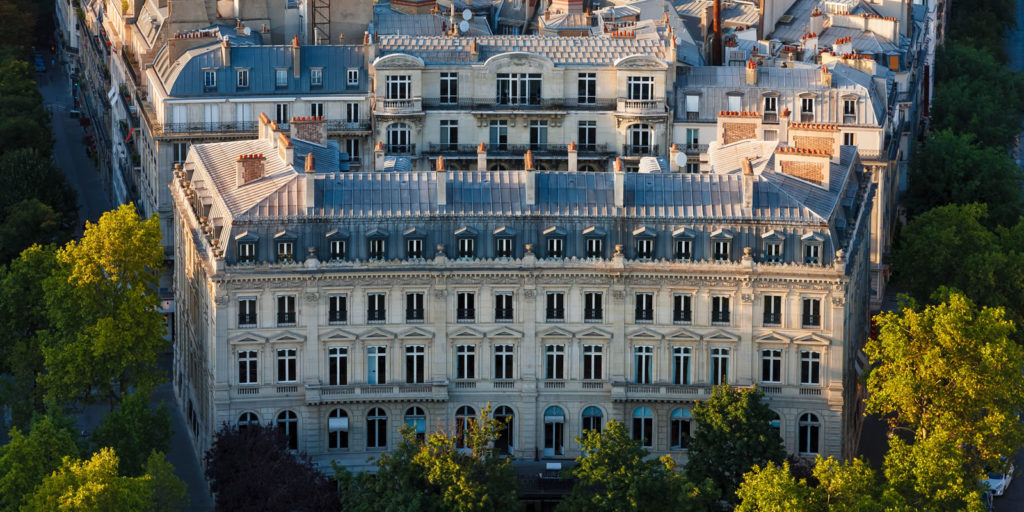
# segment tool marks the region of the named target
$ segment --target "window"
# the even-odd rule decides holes
[[[286,439],[288,449],[297,451],[298,445],[297,441],[298,437],[298,421],[297,416],[293,411],[287,410],[281,412],[277,417],[277,428],[283,432]]]
[[[456,150],[458,147],[458,120],[440,120],[440,144],[442,150]]]
[[[729,348],[711,348],[711,379],[712,385],[720,385],[728,383],[728,372],[729,352]]]
[[[654,95],[654,78],[649,76],[632,76],[627,78],[628,99],[633,100],[652,100]]]
[[[244,350],[238,352],[238,383],[243,385],[246,384],[258,384],[258,352],[254,350]]]
[[[355,165],[359,165],[360,143],[359,139],[351,138],[345,138],[345,148],[347,153],[352,161],[351,164]]]
[[[688,239],[676,239],[674,242],[674,257],[679,260],[689,260],[692,256],[692,240]]]
[[[334,261],[338,261],[346,259],[347,249],[347,244],[345,240],[330,240],[330,246],[329,250],[330,254],[330,259]]]
[[[425,439],[426,422],[426,416],[424,411],[422,408],[413,406],[406,410],[405,417],[405,423],[414,430],[417,440],[422,441]]]
[[[407,323],[417,322],[421,322],[425,319],[424,300],[424,293],[420,292],[406,293],[406,319]]]
[[[856,105],[857,101],[852,99],[848,99],[843,101],[843,107],[844,123],[856,123]]]
[[[578,96],[577,100],[579,104],[596,104],[596,73],[578,73]]]
[[[692,308],[691,310],[692,298],[690,294],[675,294],[673,297],[673,323],[689,324],[692,320]]]
[[[820,244],[814,243],[806,243],[804,246],[804,263],[810,265],[819,265],[821,260],[820,257],[821,248]]]
[[[219,120],[220,105],[214,103],[204,105],[204,121],[208,129],[213,130],[217,129]]]
[[[512,321],[514,317],[513,302],[513,297],[512,293],[499,293],[495,295],[495,310],[494,314],[496,322],[507,322]]]
[[[720,296],[712,297],[712,323],[730,323],[730,308],[729,310],[730,301],[729,297]]]
[[[236,69],[236,86],[240,89],[249,87],[249,69]]]
[[[275,87],[280,88],[287,87],[288,83],[288,70],[283,68],[275,69]]]
[[[599,434],[602,430],[603,416],[601,411],[598,407],[590,406],[583,410],[582,414],[583,424],[583,432],[592,430]]]
[[[411,140],[411,131],[407,124],[401,123],[395,123],[388,126],[386,134],[387,140],[387,146],[386,151],[390,153],[409,153],[412,151]]]
[[[500,454],[509,454],[514,446],[514,437],[513,433],[514,423],[514,414],[511,408],[507,406],[501,406],[494,410],[493,419],[505,426],[494,441],[494,447]]]
[[[496,87],[496,102],[501,105],[511,105],[522,104],[539,105],[541,101],[541,73],[498,73]]]
[[[506,150],[508,142],[508,122],[505,120],[491,120],[489,123],[489,147],[498,150]]]
[[[324,117],[324,103],[315,102],[310,104],[310,115],[314,117]]]
[[[514,346],[509,344],[494,345],[494,379],[514,379]]]
[[[695,120],[699,119],[699,105],[700,95],[695,95],[687,94],[685,98],[686,120]]]
[[[713,259],[716,261],[728,261],[730,258],[730,254],[731,242],[727,240],[715,240],[713,248]]]
[[[475,379],[475,345],[458,345],[456,348],[456,379]]]
[[[468,259],[475,257],[475,239],[467,237],[458,238],[458,254],[459,258]]]
[[[781,324],[781,312],[782,296],[767,295],[764,297],[763,316],[763,325],[768,326],[776,326]]]
[[[564,365],[565,351],[565,345],[546,345],[545,350],[545,378],[549,380],[560,380],[565,378],[565,369]]]
[[[645,124],[636,124],[629,127],[627,133],[627,140],[626,155],[645,155],[653,153],[651,143],[652,141],[651,130],[649,126]]]
[[[279,327],[284,326],[294,326],[296,322],[295,301],[295,295],[283,295],[277,297],[277,323]]]
[[[544,412],[544,446],[543,455],[547,457],[558,455],[564,454],[564,445],[563,441],[564,433],[564,424],[565,418],[564,411],[559,407],[553,406],[547,408]]]
[[[738,112],[743,111],[742,96],[733,94],[727,95],[728,111]]]
[[[387,416],[384,410],[380,408],[374,408],[369,411],[366,421],[367,443],[367,448],[386,448],[387,444]]]
[[[583,345],[583,380],[602,380],[603,356],[603,345]]]
[[[257,323],[257,309],[256,311],[257,299],[254,297],[240,297],[238,303],[239,308],[238,315],[238,327],[249,326],[255,326]]]
[[[360,120],[360,107],[359,103],[349,102],[350,103],[345,103],[346,123],[358,123]]]
[[[290,120],[289,115],[288,117],[289,105],[286,103],[277,103],[275,106],[275,121],[279,124],[287,124]]]
[[[373,322],[382,323],[386,321],[386,294],[382,293],[369,293],[367,296],[367,318],[368,322],[375,323]]]
[[[239,432],[244,432],[247,428],[251,426],[255,426],[260,424],[258,416],[252,412],[245,412],[240,415],[237,425]]]
[[[578,121],[578,151],[596,151],[596,121]]]
[[[405,374],[406,383],[425,383],[425,346],[421,345],[410,345],[405,347],[405,364],[406,376]]]
[[[423,240],[420,238],[410,238],[406,240],[407,250],[407,258],[412,259],[423,259]]]
[[[845,145],[852,146],[856,145],[855,140],[855,134],[853,133],[844,133],[843,136],[843,144]]]
[[[636,253],[637,259],[651,259],[654,254],[655,239],[648,237],[639,238],[635,241]]]
[[[814,122],[814,98],[801,98],[801,122]]]
[[[590,322],[599,322],[603,320],[603,297],[601,293],[597,292],[586,292],[584,295],[584,320]]]
[[[359,69],[347,69],[346,78],[346,82],[347,86],[358,86],[359,80]]]
[[[545,149],[548,143],[548,122],[543,120],[531,120],[529,125],[530,137],[530,150],[541,150]]]
[[[653,350],[653,346],[634,346],[634,382],[638,384],[651,384],[652,380]]]
[[[323,87],[323,68],[310,68],[310,83],[311,87]]]
[[[216,71],[212,70],[204,70],[204,90],[212,90],[216,89],[217,82],[217,78]]]
[[[385,98],[391,100],[406,100],[411,98],[411,75],[390,75],[385,77]]]
[[[764,141],[778,141],[778,130],[771,130],[765,129],[767,130],[763,130],[762,137]]]
[[[821,314],[820,316],[821,303],[820,299],[806,298],[802,302],[802,325],[805,327],[819,327],[821,324]]]
[[[294,242],[277,242],[277,254],[279,262],[294,262]]]
[[[508,258],[512,257],[512,251],[513,239],[506,237],[501,237],[496,239],[496,256],[500,258]]]
[[[386,375],[386,346],[369,346],[367,349],[367,383],[371,385],[379,385],[386,384],[387,380]]]
[[[673,374],[673,384],[678,385],[688,385],[691,381],[690,375],[691,363],[691,347],[673,347],[673,358],[672,362]]]
[[[777,349],[766,349],[761,351],[761,382],[768,383],[781,383],[781,350]]]
[[[475,294],[472,292],[457,292],[457,321],[462,322],[471,322],[475,320]]]
[[[688,409],[680,408],[672,411],[670,418],[670,448],[679,450],[687,448],[691,434],[691,428],[692,414]]]
[[[766,96],[764,99],[764,113],[765,121],[772,122],[778,121],[778,108],[777,97],[773,96]]]
[[[335,386],[348,385],[348,348],[344,347],[330,347],[328,350],[328,363],[329,385]]]
[[[603,239],[599,238],[586,238],[586,256],[589,258],[603,258]]]
[[[328,449],[348,449],[348,439],[349,419],[347,413],[341,409],[333,409],[328,416]]]
[[[329,311],[328,312],[328,323],[332,325],[347,323],[347,295],[330,295],[328,298]]]
[[[252,242],[238,242],[238,259],[239,263],[254,263],[256,256],[256,243]]]
[[[565,319],[564,298],[564,293],[560,292],[548,292],[546,296],[547,307],[546,308],[546,317],[547,321],[562,321]]]
[[[635,296],[635,322],[649,322],[653,321],[653,293],[637,293]]]
[[[456,448],[465,448],[465,434],[475,426],[475,411],[472,407],[466,406],[462,406],[456,411],[455,422],[455,426]]]
[[[369,241],[369,259],[374,260],[381,260],[386,259],[386,239],[382,238],[371,238]]]
[[[187,160],[187,155],[190,144],[186,142],[182,143],[173,143],[172,163],[183,163]]]
[[[801,361],[801,384],[810,385],[820,385],[820,376],[821,354],[815,351],[801,351],[800,355]]]
[[[442,104],[456,104],[458,101],[458,74],[454,72],[442,72],[440,75],[440,95],[439,102]]]
[[[652,410],[646,407],[639,407],[633,411],[632,417],[633,421],[632,435],[633,441],[639,441],[642,446],[649,447],[653,445],[653,414]]]
[[[816,415],[809,413],[805,413],[799,418],[798,429],[799,433],[798,446],[798,451],[802,454],[814,454],[819,452],[820,423]]]
[[[560,237],[547,237],[547,258],[562,258],[564,255],[564,239]]]
[[[765,258],[768,263],[781,263],[783,259],[783,246],[781,241],[769,241],[765,243]]]
[[[292,383],[297,381],[297,349],[277,349],[277,382],[282,383]]]

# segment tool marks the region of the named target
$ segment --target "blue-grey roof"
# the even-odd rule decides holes
[[[328,140],[325,146],[309,142],[293,137],[292,141],[294,150],[293,166],[298,169],[304,169],[306,156],[312,152],[314,159],[314,171],[318,173],[345,172],[349,171],[349,154],[341,152],[338,141]]]

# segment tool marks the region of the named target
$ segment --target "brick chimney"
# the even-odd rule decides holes
[[[297,79],[301,76],[300,56],[301,50],[298,39],[297,35],[294,35],[291,45],[291,50],[293,62],[293,77]]]
[[[283,161],[285,165],[292,165],[294,160],[294,148],[291,141],[288,136],[283,133],[277,133],[277,142],[276,146],[278,150],[279,157]]]
[[[265,159],[263,154],[241,154],[236,161],[236,173],[238,186],[241,186],[264,177],[265,165]]]
[[[832,73],[828,70],[826,66],[822,65],[819,75],[820,77],[822,87],[831,87],[832,79]]]
[[[758,67],[756,61],[751,57],[746,64],[746,83],[749,85],[756,85],[758,80]]]
[[[713,24],[712,47],[712,65],[719,66],[723,64],[723,40],[721,14],[721,0],[714,0],[713,9]]]
[[[438,156],[436,161],[435,170],[442,171],[446,170],[445,169],[445,160],[442,154],[441,156]]]
[[[319,116],[297,116],[290,119],[289,134],[290,137],[317,144],[321,146],[326,146],[327,136],[326,122],[323,117]]]
[[[231,46],[229,40],[225,38],[221,43],[221,48],[222,66],[229,68],[231,65]]]

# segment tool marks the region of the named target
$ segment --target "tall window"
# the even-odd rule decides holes
[[[564,255],[564,239],[560,237],[547,237],[547,258],[562,258]]]
[[[564,297],[564,293],[560,292],[548,292],[546,296],[547,307],[546,308],[546,320],[551,321],[563,321],[565,318]]]
[[[457,292],[457,320],[463,322],[471,322],[475,320],[475,293],[471,292]]]
[[[360,165],[359,159],[360,151],[360,143],[359,139],[353,138],[345,138],[345,148],[347,152],[353,166]]]
[[[541,74],[537,73],[497,73],[496,102],[501,105],[513,105],[518,104],[541,105]]]
[[[513,239],[508,237],[500,237],[496,239],[496,257],[501,258],[508,258],[512,257],[512,251]]]
[[[583,379],[588,380],[602,380],[603,356],[603,345],[583,345]]]
[[[648,237],[639,238],[635,241],[636,251],[636,255],[638,259],[651,259],[654,254],[654,250],[655,242],[654,238]]]
[[[255,297],[240,297],[238,303],[239,308],[238,315],[238,327],[249,326],[255,326],[257,323],[257,311],[256,309],[257,301]]]
[[[653,321],[653,293],[637,293],[635,296],[635,322],[649,322]]]
[[[821,303],[820,299],[810,298],[806,298],[802,300],[802,308],[803,312],[802,317],[802,325],[805,327],[819,327],[821,324],[821,316],[820,312],[821,308]]]
[[[256,258],[256,242],[240,242],[237,244],[238,254],[238,261],[243,264],[254,263]]]
[[[586,292],[584,295],[584,321],[600,322],[603,318],[603,295],[598,292]]]
[[[712,323],[730,323],[730,300],[728,297],[716,296],[712,298]]]
[[[511,408],[507,406],[500,406],[494,410],[493,419],[505,426],[494,441],[494,447],[500,453],[505,454],[509,454],[514,446],[514,414]]]
[[[505,292],[495,294],[495,322],[508,322],[513,320],[514,316],[513,301],[513,297],[512,293]]]
[[[289,112],[289,104],[285,103],[276,103],[275,106],[275,121],[279,124],[287,124],[290,119],[288,114]]]
[[[325,108],[324,107],[324,103],[319,102],[310,103],[310,116],[317,117],[324,117]]]
[[[541,150],[545,149],[548,143],[548,123],[544,120],[532,120],[529,125],[530,131],[530,149],[535,150]]]
[[[328,350],[328,363],[329,385],[335,386],[348,384],[348,347],[330,347]]]
[[[423,259],[423,238],[409,238],[406,240],[407,250],[407,258],[412,259]]]
[[[245,412],[240,415],[237,425],[239,432],[243,432],[246,429],[251,426],[255,426],[260,424],[258,416],[252,412]]]
[[[713,259],[716,261],[728,261],[730,257],[731,242],[727,240],[715,240],[713,248]]]
[[[767,262],[774,263],[778,263],[782,262],[783,256],[783,246],[781,241],[770,241],[765,243],[765,258]]]
[[[599,258],[603,257],[603,238],[592,237],[586,239],[586,254],[587,258]]]
[[[411,145],[411,129],[404,123],[395,123],[388,126],[387,131],[387,142],[388,146],[387,151],[393,153],[410,153],[412,148]]]
[[[360,120],[360,114],[359,103],[350,102],[345,104],[346,108],[346,123],[358,123]]]
[[[736,112],[743,111],[743,96],[736,94],[728,94],[727,97],[728,106],[728,110]]]
[[[494,345],[494,379],[510,379],[514,378],[514,345],[508,344]]]
[[[804,245],[804,264],[815,265],[820,264],[821,258],[820,259],[821,248],[820,244],[812,243],[808,243]]]
[[[805,413],[799,418],[798,429],[799,433],[798,446],[798,451],[802,454],[814,454],[819,452],[820,423],[816,415],[809,413]]]
[[[366,418],[367,448],[385,448],[387,445],[387,414],[382,408],[372,408],[369,412]]]
[[[593,406],[589,406],[583,410],[582,414],[583,424],[583,430],[584,432],[592,430],[598,433],[602,432],[603,420],[603,415],[600,409]]]
[[[654,78],[650,76],[632,76],[627,78],[628,99],[633,100],[652,100],[654,96]]]
[[[277,322],[278,326],[294,326],[296,322],[295,301],[295,295],[283,295],[277,297]]]
[[[386,259],[387,255],[386,250],[386,239],[381,237],[376,237],[368,240],[369,251],[368,252],[368,256],[370,260],[381,260]]]
[[[440,120],[440,143],[443,150],[457,150],[459,140],[458,133],[458,120]]]
[[[700,96],[688,94],[685,97],[685,104],[686,120],[695,120],[699,119],[699,104]]]
[[[287,441],[287,448],[291,450],[297,450],[298,446],[297,440],[298,438],[298,421],[297,416],[293,411],[285,410],[280,413],[277,417],[276,424],[278,429],[282,431]]]
[[[385,98],[391,100],[406,100],[411,98],[411,75],[390,75],[385,77]]]
[[[237,88],[242,89],[249,87],[249,69],[236,69],[236,84]]]
[[[674,255],[676,259],[683,260],[689,260],[692,256],[692,240],[688,239],[676,239],[674,242]]]
[[[406,293],[406,322],[422,322],[425,316],[424,305],[424,294],[421,292]]]
[[[217,79],[216,71],[210,70],[206,70],[204,73],[204,90],[215,90],[217,83],[216,77]]]
[[[297,349],[277,349],[277,381],[280,383],[292,383],[297,381]]]
[[[578,151],[596,151],[596,121],[578,121]]]
[[[323,87],[323,68],[310,68],[310,87]]]
[[[680,408],[672,411],[670,418],[670,448],[675,449],[687,449],[691,433],[691,428],[692,414],[688,409]]]
[[[781,383],[781,355],[782,351],[778,349],[766,349],[761,351],[761,382],[770,383]]]
[[[276,68],[275,71],[275,86],[278,88],[282,88],[287,87],[288,83],[288,70],[283,68]]]
[[[367,383],[373,385],[387,384],[386,371],[386,346],[369,346],[367,349]]]
[[[565,345],[552,344],[545,346],[546,363],[545,368],[545,378],[549,380],[559,380],[565,378]]]
[[[456,411],[455,424],[456,448],[465,448],[465,436],[467,432],[475,426],[475,411],[472,407],[466,406],[462,406]]]
[[[634,381],[639,384],[651,384],[652,380],[653,352],[653,346],[634,346]]]
[[[578,96],[577,100],[579,104],[592,104],[596,103],[596,86],[597,82],[596,77],[596,73],[590,72],[586,73],[578,73]]]
[[[172,163],[182,163],[186,161],[189,147],[190,147],[190,144],[186,142],[180,143],[173,143],[172,150]]]
[[[856,100],[843,100],[843,107],[844,123],[852,123],[856,122]]]
[[[238,384],[258,384],[258,352],[254,350],[238,351]]]
[[[820,385],[820,377],[821,353],[814,351],[801,351],[800,355],[801,359],[801,368],[800,372],[801,384],[810,385]]]
[[[771,122],[775,122],[779,119],[777,117],[778,113],[777,100],[778,98],[774,96],[766,96],[764,99],[764,110],[765,120]]]
[[[277,258],[279,262],[294,262],[294,242],[277,242]]]
[[[489,123],[489,146],[487,147],[497,150],[506,150],[508,143],[508,122],[505,120],[491,120]]]
[[[814,98],[801,98],[801,122],[807,123],[808,122],[814,122]]]
[[[442,104],[456,104],[458,101],[458,74],[454,72],[442,72],[440,75],[440,95],[439,102]]]
[[[406,383],[425,383],[425,346],[421,345],[410,345],[405,347]]]
[[[459,258],[468,259],[475,257],[475,239],[471,237],[462,237],[458,239],[458,254]]]
[[[475,379],[475,345],[458,345],[456,348],[456,379]]]
[[[633,421],[632,435],[633,441],[639,441],[642,446],[649,447],[653,445],[653,414],[652,410],[646,407],[639,407],[633,411],[632,417]]]
[[[347,295],[330,295],[328,299],[329,306],[328,317],[329,324],[342,324],[347,322]]]
[[[333,409],[330,413],[328,419],[328,449],[348,449],[348,441],[349,419],[347,413],[341,409]]]
[[[691,380],[690,374],[691,370],[691,347],[673,347],[673,359],[672,363],[673,371],[673,384],[678,385],[686,385],[690,384]]]
[[[651,130],[649,126],[645,124],[636,124],[629,127],[627,133],[627,147],[625,153],[628,155],[644,155],[652,153],[652,141]]]
[[[424,411],[422,408],[413,406],[406,410],[405,417],[405,423],[414,430],[417,440],[422,441],[425,439],[426,422],[426,416]]]
[[[728,383],[728,372],[729,352],[729,348],[711,348],[711,381],[713,385],[720,385]]]
[[[359,73],[358,69],[346,69],[346,85],[351,87],[352,86],[358,86],[359,80]]]
[[[386,294],[382,293],[369,293],[367,296],[367,318],[368,322],[383,323],[386,319]]]
[[[547,408],[544,413],[544,456],[562,455],[564,451],[564,424],[565,418],[564,411],[559,407],[553,406]]]
[[[330,240],[330,257],[332,261],[340,261],[346,259],[347,249],[347,244],[345,240]]]
[[[686,324],[692,322],[692,310],[691,306],[692,302],[692,297],[688,294],[675,294],[673,297],[673,322],[675,323]]]
[[[843,136],[843,144],[846,145],[856,145],[855,138],[855,134],[853,133],[844,133]]]
[[[768,326],[776,326],[781,324],[781,313],[782,297],[773,295],[764,295],[763,325]]]

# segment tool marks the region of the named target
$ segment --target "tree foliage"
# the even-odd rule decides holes
[[[149,457],[152,452],[165,452],[169,451],[172,432],[170,417],[166,405],[162,404],[155,410],[149,408],[150,394],[143,391],[137,391],[125,396],[118,409],[106,415],[92,434],[90,440],[94,450],[104,447],[113,448],[120,456],[122,473],[131,476],[139,476],[145,473]]]
[[[763,466],[758,466],[745,475],[737,493],[740,502],[735,512],[876,512],[881,510],[896,511],[901,507],[891,507],[883,498],[883,488],[876,474],[862,458],[841,463],[832,457],[824,458],[819,455],[815,461],[811,480],[794,478],[788,462],[778,465],[770,462]]]
[[[77,457],[79,452],[71,433],[48,416],[40,416],[32,425],[27,436],[15,427],[9,433],[10,441],[0,449],[0,512],[15,512],[51,472],[59,468],[64,457]]]
[[[395,449],[383,454],[376,460],[376,473],[362,472],[354,475],[343,468],[335,467],[336,477],[339,482],[342,505],[341,509],[347,512],[438,512],[442,510],[440,503],[439,489],[431,484],[422,468],[415,463],[415,458],[423,446],[423,442],[417,439],[415,431],[410,426],[403,426],[400,433],[402,440],[397,443]]]
[[[696,427],[689,449],[689,459],[685,470],[691,481],[699,482],[709,478],[722,494],[723,498],[730,502],[735,502],[735,492],[742,480],[742,476],[753,467],[770,462],[780,464],[785,457],[783,442],[777,430],[769,423],[778,417],[763,400],[763,392],[759,389],[739,389],[726,386],[715,387],[709,400],[698,401],[693,413]]]
[[[215,435],[212,447],[206,454],[206,476],[215,495],[215,506],[218,511],[274,512],[284,510],[299,512],[337,511],[339,502],[338,491],[335,483],[313,467],[312,462],[304,455],[294,455],[287,448],[287,440],[280,430],[268,426],[250,425],[240,430],[236,426],[224,425]]]

